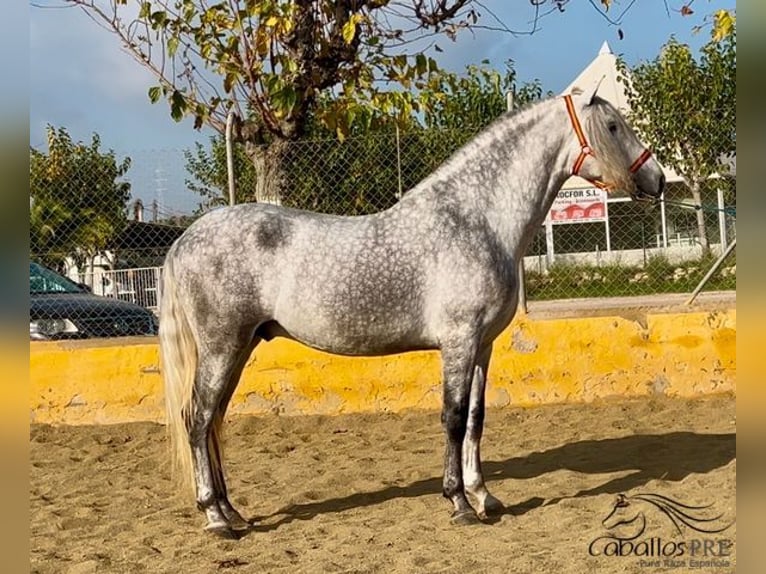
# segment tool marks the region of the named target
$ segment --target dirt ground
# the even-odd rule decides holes
[[[449,525],[449,503],[441,497],[442,436],[438,412],[420,412],[329,417],[242,417],[227,421],[226,457],[231,497],[246,517],[256,519],[256,527],[239,541],[220,540],[202,532],[203,516],[186,497],[174,492],[170,478],[164,426],[146,423],[91,427],[32,426],[30,439],[31,571],[40,573],[137,572],[205,573],[214,572],[343,572],[366,573],[456,572],[653,572],[657,571],[734,572],[736,561],[736,491],[735,398],[721,396],[691,401],[659,399],[488,411],[483,448],[484,467],[489,489],[506,504],[506,511],[486,524],[462,527]],[[645,527],[642,546],[609,554],[607,539],[593,541],[609,534],[602,521],[613,509],[617,494],[656,493],[692,506],[711,506],[699,511],[716,517],[719,533],[701,533],[681,523],[678,531],[655,507],[637,504]],[[689,552],[694,540],[711,540],[704,555]],[[680,548],[686,550],[679,558],[666,558]]]

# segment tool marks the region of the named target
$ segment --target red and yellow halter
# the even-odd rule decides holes
[[[580,123],[577,117],[576,112],[571,95],[566,94],[564,98],[568,113],[574,130],[577,136],[581,149],[580,153],[574,163],[572,170],[572,175],[577,175],[590,182],[599,189],[603,189],[609,192],[611,188],[610,184],[606,183],[602,181],[581,176],[579,172],[585,160],[589,155],[595,157],[593,150],[588,144]],[[631,165],[629,169],[630,173],[636,173],[646,161],[650,158],[652,154],[650,150],[644,149],[640,155]]]

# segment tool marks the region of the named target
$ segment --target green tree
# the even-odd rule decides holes
[[[119,162],[113,151],[104,152],[100,149],[101,141],[97,134],[93,135],[90,144],[73,141],[65,128],[47,127],[47,153],[30,148],[30,251],[33,258],[49,266],[61,269],[68,256],[79,266],[108,247],[109,242],[125,223],[131,184],[119,180],[130,168],[130,157]]]
[[[244,121],[236,123],[235,136],[246,145],[246,152],[257,172],[255,196],[260,200],[278,199],[283,185],[286,142],[302,138],[312,117],[342,138],[352,132],[354,125],[370,126],[380,114],[408,121],[420,108],[413,91],[424,87],[439,66],[427,52],[438,50],[437,37],[455,38],[460,30],[487,28],[512,31],[477,0],[232,0],[210,3],[199,0],[142,0],[129,7],[127,0],[63,0],[65,4],[77,6],[115,35],[130,54],[154,75],[159,83],[148,90],[151,101],[168,100],[172,117],[179,120],[186,115],[193,115],[196,128],[207,125],[223,135],[228,111],[234,109]],[[538,15],[564,8],[567,0],[529,0],[530,15],[534,22],[526,32],[535,31]],[[608,10],[610,0],[592,4],[598,10]]]
[[[507,94],[512,94],[514,108],[519,108],[539,99],[544,95],[539,79],[519,85],[513,61],[508,60],[502,72],[489,67],[489,62],[485,60],[479,65],[468,65],[463,74],[449,73],[441,73],[420,92],[419,100],[423,102],[425,111],[423,124],[426,128],[447,129],[466,129],[473,130],[483,128],[508,109]]]
[[[184,150],[185,166],[187,171],[191,177],[186,179],[186,185],[188,189],[200,195],[202,200],[197,209],[197,213],[203,213],[212,208],[228,204],[229,199],[228,190],[228,173],[225,141],[223,136],[216,135],[209,138],[209,148],[197,141],[193,150]],[[241,144],[233,144],[233,163],[236,185],[235,202],[240,203],[256,201],[254,190],[257,176],[253,165]]]
[[[424,102],[423,126],[426,130],[424,136],[428,142],[430,164],[423,176],[433,170],[453,152],[508,109],[508,95],[511,95],[514,108],[518,109],[540,99],[544,94],[539,80],[519,84],[512,60],[507,61],[503,72],[491,68],[486,60],[479,65],[468,65],[463,74],[441,73],[419,94],[419,99]]]
[[[699,58],[695,59],[689,47],[672,38],[663,48],[660,55],[652,61],[641,64],[629,71],[623,63],[621,76],[631,108],[630,120],[656,154],[659,160],[683,177],[696,204],[702,204],[701,193],[706,181],[716,173],[725,173],[724,158],[736,151],[736,30],[720,40],[713,39],[703,47]],[[704,212],[698,209],[696,218],[701,245],[707,251],[708,247]]]
[[[412,114],[403,128],[397,129],[402,122],[387,121],[385,116],[378,118],[368,129],[358,125],[344,141],[339,141],[327,127],[317,121],[311,122],[306,139],[289,145],[286,178],[290,184],[283,189],[282,200],[285,205],[315,210],[345,213],[367,213],[388,207],[398,199],[400,189],[406,191],[426,176],[477,132],[507,110],[506,93],[512,92],[518,107],[542,97],[542,90],[538,81],[518,85],[513,63],[509,61],[503,72],[491,69],[486,61],[478,66],[468,66],[463,74],[441,71],[416,96],[428,104],[426,114]],[[219,136],[210,137],[210,148],[197,144],[194,150],[185,152],[187,172],[192,176],[186,184],[203,197],[200,211],[228,202],[225,141]],[[235,147],[234,155],[238,202],[254,200],[251,183],[257,176],[240,145]]]

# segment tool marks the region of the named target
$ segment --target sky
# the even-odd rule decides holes
[[[29,80],[30,146],[45,150],[45,126],[65,127],[74,139],[89,142],[94,131],[100,135],[103,149],[113,149],[119,158],[129,156],[133,162],[127,179],[131,181],[134,197],[140,197],[147,206],[156,199],[161,215],[192,212],[200,199],[186,189],[183,150],[193,148],[196,141],[207,145],[212,130],[194,131],[190,119],[177,123],[171,119],[168,106],[164,103],[150,104],[146,90],[155,83],[152,76],[121,49],[115,37],[97,25],[80,10],[30,7],[30,66]],[[734,9],[736,2],[731,0],[709,0],[692,3],[694,14],[682,17],[678,11],[687,0],[643,0],[633,3],[619,25],[625,37],[618,39],[618,28],[607,21],[585,0],[571,0],[563,13],[553,13],[540,20],[534,35],[514,35],[487,31],[463,32],[454,43],[445,38],[437,42],[444,52],[432,54],[443,68],[460,71],[467,65],[487,59],[496,69],[502,69],[508,59],[513,59],[519,82],[540,80],[544,91],[561,92],[595,57],[604,41],[631,66],[654,59],[671,35],[697,49],[709,40],[708,29],[695,34],[692,28],[703,23],[703,18],[719,8]],[[514,30],[528,30],[533,12],[529,2],[520,0],[486,0],[483,4]],[[610,14],[615,17],[632,2],[614,0]],[[60,0],[36,0],[36,4],[61,6]],[[487,24],[492,22],[487,13],[480,9]]]

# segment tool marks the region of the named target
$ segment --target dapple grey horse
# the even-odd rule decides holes
[[[502,115],[390,208],[377,214],[350,217],[327,215],[262,204],[244,204],[212,211],[195,221],[169,250],[164,267],[160,323],[160,341],[169,428],[176,458],[190,484],[196,484],[196,504],[207,516],[207,530],[231,537],[250,526],[230,503],[224,477],[219,436],[224,415],[249,355],[260,341],[282,336],[331,353],[370,356],[429,349],[441,352],[443,388],[442,421],[446,437],[442,494],[452,502],[454,523],[472,523],[503,507],[488,491],[483,480],[480,456],[486,377],[493,341],[512,321],[518,303],[518,264],[565,180],[574,172],[602,187],[619,189],[635,198],[659,198],[664,188],[663,171],[617,110],[593,91],[545,100],[522,110]]]

